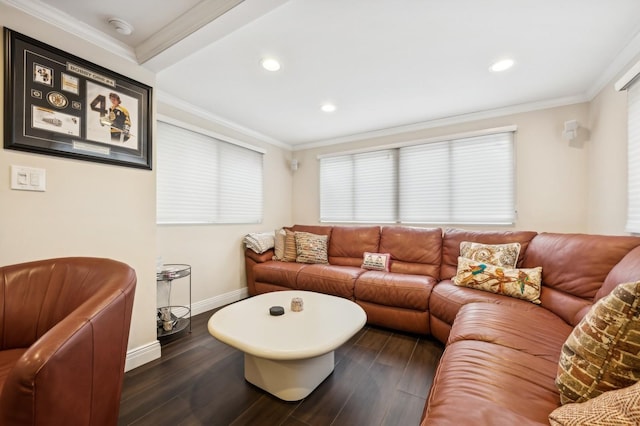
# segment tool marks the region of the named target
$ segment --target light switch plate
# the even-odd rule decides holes
[[[17,190],[36,191],[42,192],[46,190],[46,173],[45,169],[13,165],[11,165],[11,189]]]

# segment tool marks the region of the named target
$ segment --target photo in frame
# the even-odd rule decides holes
[[[9,29],[5,27],[5,131],[4,148],[53,155],[138,168],[151,169],[151,106],[152,88],[148,86]]]

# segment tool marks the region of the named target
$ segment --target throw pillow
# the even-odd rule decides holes
[[[520,243],[495,244],[493,245],[471,242],[464,241],[460,243],[460,256],[462,257],[489,264],[507,268],[516,268],[519,254],[521,247]]]
[[[552,412],[549,416],[549,420],[552,426],[577,426],[588,425],[592,426],[619,425],[636,425],[640,424],[640,381],[634,385],[622,389],[605,392],[599,396],[582,403],[572,403],[563,405]]]
[[[632,385],[640,380],[640,281],[617,285],[612,292],[593,305],[587,314],[575,328],[562,347],[556,381],[562,404],[570,402],[582,402],[595,397],[607,391],[618,389]]]
[[[286,234],[285,230],[281,228],[275,231],[274,244],[274,253],[273,260],[284,260],[284,254]]]
[[[297,255],[296,262],[303,263],[321,263],[325,264],[328,263],[327,244],[328,236],[324,235],[320,235],[304,232],[295,232],[295,240]]]
[[[285,230],[285,241],[284,250],[283,261],[288,262],[295,262],[297,255],[296,248],[295,233],[289,230]]]
[[[389,271],[390,254],[386,253],[376,253],[364,252],[363,261],[361,268],[370,270]]]
[[[505,268],[461,257],[458,257],[458,264],[457,273],[453,280],[456,285],[466,287],[472,288],[526,300],[537,304],[541,303],[539,298],[541,290],[542,274],[542,268],[519,269]]]

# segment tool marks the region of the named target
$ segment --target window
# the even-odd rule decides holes
[[[396,217],[395,199],[396,187],[396,152],[392,149],[326,158],[321,159],[320,176],[321,187],[320,194],[321,211],[320,215],[321,221],[330,222],[394,222]]]
[[[500,131],[471,137],[435,140],[418,144],[370,152],[320,158],[321,221],[348,222],[383,222],[449,224],[511,224],[515,222],[515,177],[513,131]]]
[[[263,206],[263,153],[219,140],[204,134],[159,121],[157,129],[157,223],[258,223],[262,222]]]
[[[614,85],[615,89],[619,91],[627,90],[628,109],[627,182],[627,218],[626,231],[632,233],[640,233],[640,60],[626,72]]]
[[[628,212],[626,230],[632,233],[640,233],[640,84],[636,82],[628,90],[628,153],[627,157],[628,165]]]

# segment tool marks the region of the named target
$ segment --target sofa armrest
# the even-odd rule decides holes
[[[256,263],[263,263],[272,260],[272,259],[274,255],[274,250],[270,249],[263,253],[259,254],[250,249],[245,249],[245,257],[247,257],[254,261]]]

